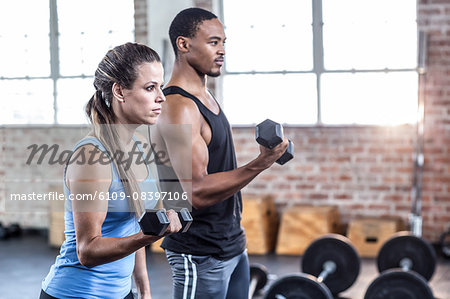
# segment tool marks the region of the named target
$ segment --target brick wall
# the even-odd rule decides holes
[[[148,42],[148,29],[147,7],[147,0],[134,0],[135,14],[135,41],[143,44],[147,44]]]
[[[89,127],[67,126],[18,126],[0,128],[1,145],[0,156],[0,222],[4,223],[19,222],[23,227],[42,228],[48,227],[49,221],[49,210],[50,200],[39,200],[37,196],[55,192],[62,193],[63,183],[63,170],[64,166],[62,161],[65,155],[61,156],[64,150],[70,151],[76,143],[79,140],[89,132]],[[34,144],[52,146],[57,144],[58,148],[53,159],[51,149],[39,163],[40,152],[33,156],[29,147]],[[36,194],[33,199],[21,201],[11,200],[11,194],[32,194]],[[30,157],[34,158],[27,163]]]
[[[360,215],[374,216],[399,215],[407,222],[411,204],[410,194],[412,185],[413,165],[412,159],[415,139],[415,128],[411,126],[393,127],[293,127],[285,129],[285,134],[294,141],[296,155],[294,160],[283,166],[276,166],[262,174],[242,191],[245,193],[274,193],[277,205],[280,210],[294,203],[338,204],[344,222],[348,222],[352,217]],[[421,0],[418,6],[418,18],[419,28],[426,31],[429,37],[428,49],[428,64],[425,91],[425,164],[423,178],[423,236],[435,243],[443,231],[450,229],[450,0]],[[254,128],[236,128],[233,130],[239,163],[245,163],[255,157],[258,149],[254,141]]]
[[[418,8],[418,23],[420,28],[428,33],[428,55],[425,91],[425,168],[423,182],[423,197],[424,205],[423,209],[426,216],[423,229],[426,235],[435,241],[441,231],[450,229],[450,99],[450,0],[420,0]]]
[[[294,141],[296,146],[296,158],[284,166],[275,166],[262,174],[243,190],[243,193],[272,193],[276,195],[276,203],[280,210],[293,203],[337,204],[345,222],[357,215],[400,215],[406,222],[410,207],[410,193],[413,169],[412,160],[415,129],[411,126],[389,127],[288,127],[285,131],[286,135]],[[450,46],[450,0],[419,0],[418,13],[419,27],[429,33],[425,112],[425,165],[423,181],[423,235],[431,241],[437,241],[441,232],[450,228]],[[62,135],[71,145],[77,140],[79,132],[75,127],[71,130],[39,132],[32,128],[27,129],[7,127],[0,130],[1,145],[13,151],[24,152],[25,144],[29,144],[34,136],[53,134],[57,141]],[[233,130],[239,165],[246,163],[257,155],[258,148],[254,140],[254,128],[234,128]],[[142,42],[147,38],[145,8],[146,0],[135,0],[136,9],[136,40]],[[38,212],[22,215],[22,220],[33,226],[46,226],[48,214]],[[0,182],[4,181],[6,172],[11,170],[5,161],[5,154],[0,151]],[[7,214],[0,212],[0,222],[19,218],[19,214]],[[5,190],[5,184],[0,184],[0,196]],[[57,176],[61,170],[56,167],[52,175]],[[50,184],[38,188],[49,189]],[[49,174],[40,174],[44,177]]]

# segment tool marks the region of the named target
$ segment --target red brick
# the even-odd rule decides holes
[[[369,189],[373,191],[387,191],[391,190],[391,187],[384,185],[381,185],[377,186],[371,186]]]
[[[336,194],[332,197],[334,197],[334,199],[345,200],[353,199],[353,195],[349,194]]]
[[[309,196],[306,196],[309,198],[314,200],[318,200],[327,199],[329,198],[328,194],[320,193],[311,193],[313,194],[309,194]]]
[[[338,180],[341,181],[351,181],[352,179],[352,177],[348,175],[343,175],[339,176]]]
[[[332,172],[330,173],[335,173],[339,171],[339,166],[335,165],[331,166],[325,165],[327,166],[321,166],[320,169],[321,172],[329,173]]]
[[[315,189],[315,185],[313,184],[299,184],[295,185],[295,188],[301,190],[313,190]]]

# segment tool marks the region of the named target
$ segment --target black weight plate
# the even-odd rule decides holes
[[[328,234],[313,241],[308,247],[304,253],[302,259],[302,271],[305,273],[310,274],[316,277],[322,272],[324,263],[327,261],[333,261],[336,265],[336,269],[334,273],[328,275],[324,281],[323,281],[334,295],[335,295],[349,288],[355,281],[359,275],[360,267],[360,259],[356,250],[347,238],[341,235],[333,234]]]
[[[270,287],[264,297],[264,299],[278,299],[282,298],[291,299],[333,299],[332,295],[328,288],[322,283],[318,282],[315,277],[305,274],[301,273],[299,274],[294,274],[285,276],[275,281]]]
[[[256,287],[254,291],[255,294],[265,286],[268,280],[268,272],[265,266],[260,264],[253,264],[251,265],[250,266],[250,280],[255,279],[253,278],[257,279],[257,283]]]
[[[384,271],[383,273],[370,284],[363,299],[397,299],[401,298],[416,299],[434,299],[433,293],[426,280],[420,275],[413,271],[404,271],[399,268]]]
[[[435,270],[436,262],[436,253],[430,244],[421,238],[416,236],[409,232],[401,232],[397,233],[382,245],[377,257],[377,265],[380,273],[388,269],[397,268],[401,267],[399,262],[404,258],[409,258],[413,264],[411,269],[421,275],[427,280],[430,280]]]
[[[443,233],[440,238],[440,244],[442,252],[444,256],[445,257],[450,258],[450,231]]]

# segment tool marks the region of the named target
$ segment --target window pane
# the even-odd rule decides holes
[[[280,0],[275,3],[271,0],[249,0],[245,1],[235,0],[228,0],[223,3],[227,38],[226,47],[226,70],[234,72],[245,71],[305,70],[311,70],[313,66],[312,41],[312,15],[311,0]]]
[[[2,124],[50,124],[54,122],[53,95],[53,81],[49,79],[35,79],[33,80],[0,80],[0,88],[2,91],[2,98],[0,102],[0,118]]]
[[[326,69],[372,69],[395,68],[415,68],[417,64],[417,44],[416,1],[408,0],[383,0],[371,1],[349,0],[323,0],[323,15],[324,25],[323,29],[324,39],[324,61]]]
[[[228,75],[224,77],[224,87],[223,91],[224,99],[224,109],[231,124],[255,124],[269,118],[276,122],[294,124],[309,124],[316,123],[317,117],[316,84],[316,77],[312,74],[288,74],[284,75],[276,74],[268,75]]]
[[[414,123],[416,119],[417,109],[418,78],[416,72],[398,72],[394,73],[368,73],[346,74],[323,74],[321,80],[321,85],[322,121],[327,124],[366,124],[391,125],[409,123]]]
[[[1,47],[0,64],[0,76],[9,77],[44,76],[50,76],[49,29],[49,5],[48,1],[25,0],[17,0],[13,1],[0,1],[0,43]]]
[[[88,123],[88,119],[85,115],[84,108],[88,101],[93,95],[95,90],[93,86],[93,78],[81,79],[80,77],[75,79],[62,79],[58,80],[57,87],[58,92],[57,101],[57,122],[60,124],[73,124]]]
[[[73,75],[93,75],[98,64],[109,49],[121,44],[134,41],[134,5],[133,1],[114,0],[78,0],[76,1],[58,1],[58,5],[60,57],[60,71],[62,76]]]

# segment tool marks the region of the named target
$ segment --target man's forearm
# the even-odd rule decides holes
[[[260,173],[264,170],[267,169],[270,164],[266,166],[258,158],[245,165],[236,169],[224,172],[208,174],[198,179],[193,179],[192,184],[192,203],[195,208],[199,209],[214,205],[228,198],[239,191],[248,184]]]

